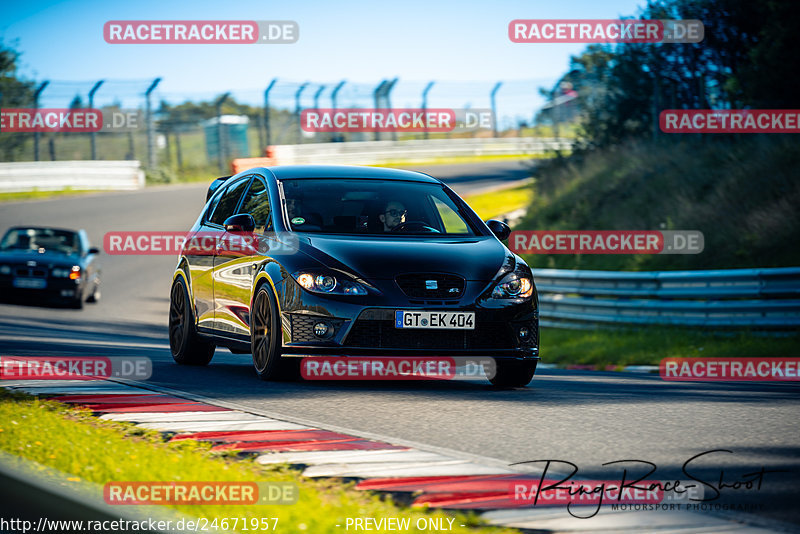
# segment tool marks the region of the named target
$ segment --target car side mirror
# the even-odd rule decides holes
[[[99,254],[100,252],[98,248],[96,247],[90,247],[88,250],[87,254],[91,255],[92,254]]]
[[[501,241],[505,241],[510,236],[511,230],[509,226],[505,223],[498,220],[492,219],[485,222],[494,235]]]
[[[254,219],[250,214],[244,213],[240,213],[229,217],[224,221],[223,226],[227,232],[252,232],[255,228],[255,223]]]

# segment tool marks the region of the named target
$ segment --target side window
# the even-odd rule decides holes
[[[222,195],[212,215],[209,220],[210,223],[222,225],[227,218],[233,215],[244,190],[248,183],[248,179],[244,179],[231,185]]]
[[[262,233],[266,230],[271,230],[272,226],[271,221],[271,213],[268,193],[266,184],[261,177],[255,176],[245,196],[238,213],[249,213],[255,221],[255,232]]]
[[[449,206],[436,197],[431,197],[442,221],[445,233],[450,234],[469,234],[470,231],[463,219]]]

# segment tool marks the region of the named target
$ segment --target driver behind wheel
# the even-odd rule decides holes
[[[397,201],[389,201],[384,207],[378,217],[382,224],[384,232],[390,232],[395,228],[406,221],[407,210],[403,204]]]

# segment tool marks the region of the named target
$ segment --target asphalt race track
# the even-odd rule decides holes
[[[220,348],[208,368],[177,367],[170,356],[166,327],[170,278],[176,259],[171,256],[100,256],[103,273],[102,302],[74,310],[0,304],[0,355],[48,355],[147,356],[153,361],[152,384],[239,404],[249,408],[317,424],[340,427],[358,433],[465,452],[511,463],[548,459],[577,463],[580,478],[618,479],[622,468],[601,464],[618,460],[644,460],[658,465],[655,480],[687,479],[680,469],[687,460],[702,452],[720,449],[732,451],[715,453],[693,463],[695,476],[713,484],[749,479],[746,474],[764,469],[785,471],[765,474],[761,489],[726,491],[719,502],[757,506],[756,515],[727,514],[760,524],[764,519],[790,522],[800,529],[800,513],[796,504],[800,458],[800,431],[797,420],[800,389],[793,383],[669,383],[652,374],[541,370],[527,388],[494,392],[487,381],[459,382],[320,382],[268,383],[257,380],[247,355],[236,356]],[[93,245],[102,247],[103,234],[110,231],[139,230],[181,231],[190,228],[205,199],[206,184],[146,188],[136,192],[94,194],[41,201],[0,204],[0,228],[21,224],[43,224],[86,229]],[[515,161],[482,164],[437,166],[421,169],[447,180],[462,194],[500,181],[526,178],[526,170]],[[546,331],[542,346],[543,362],[547,361]]]

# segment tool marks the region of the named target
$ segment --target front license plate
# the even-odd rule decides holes
[[[42,289],[46,287],[46,279],[26,278],[15,278],[12,283],[13,286],[17,288]]]
[[[426,311],[409,311],[397,310],[395,313],[395,324],[396,328],[428,329],[456,329],[473,330],[475,327],[475,312],[448,312]]]

